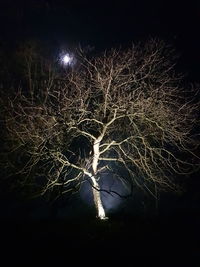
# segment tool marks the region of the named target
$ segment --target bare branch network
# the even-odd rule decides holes
[[[197,90],[193,88],[182,88],[181,83],[181,77],[175,76],[174,65],[170,58],[171,56],[163,43],[154,40],[149,42],[144,46],[138,45],[124,51],[114,49],[92,59],[87,57],[79,50],[79,67],[61,74],[55,71],[48,65],[45,70],[48,75],[38,83],[33,76],[32,63],[29,57],[28,66],[28,72],[29,87],[20,89],[14,95],[2,100],[4,105],[4,122],[8,144],[8,152],[16,154],[21,163],[21,169],[17,172],[24,178],[24,182],[40,180],[41,194],[54,190],[63,193],[78,190],[85,180],[90,180],[96,192],[101,190],[97,181],[105,173],[119,173],[116,177],[123,180],[126,185],[135,184],[153,194],[153,188],[168,189],[175,189],[174,177],[178,174],[186,174],[193,170],[197,142],[193,135],[198,121],[199,103],[197,99]],[[94,198],[96,206],[101,193]],[[8,154],[8,160],[12,159]]]

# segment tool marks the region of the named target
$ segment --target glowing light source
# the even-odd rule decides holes
[[[69,55],[65,55],[63,58],[63,62],[66,64],[68,64],[70,62],[71,58],[70,59]]]
[[[61,60],[62,64],[67,65],[71,65],[73,60],[73,57],[68,54],[64,54],[63,56],[62,54]]]

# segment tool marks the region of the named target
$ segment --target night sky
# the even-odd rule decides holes
[[[171,44],[175,47],[180,55],[178,64],[180,70],[188,74],[191,80],[199,81],[200,73],[199,63],[200,61],[200,36],[199,32],[200,18],[200,6],[199,1],[147,1],[141,0],[133,1],[83,1],[45,0],[1,0],[0,12],[1,42],[12,48],[19,41],[31,39],[39,39],[58,48],[63,45],[71,47],[79,45],[93,47],[97,50],[100,50],[115,46],[128,46],[132,43],[146,40],[151,37],[156,37],[162,39]]]
[[[55,49],[55,56],[59,53],[59,49],[66,46],[72,49],[79,45],[99,51],[113,47],[127,47],[134,43],[147,40],[152,37],[159,38],[172,45],[176,50],[178,55],[177,70],[186,74],[186,80],[193,83],[200,83],[200,1],[153,1],[149,0],[115,1],[94,1],[34,0],[0,0],[0,48],[8,51],[16,48],[18,44],[28,40],[39,40]],[[81,241],[75,241],[72,232],[69,238],[73,247],[84,244],[84,238],[90,243],[89,248],[91,248],[91,242],[98,243],[97,247],[106,244],[106,233],[109,237],[108,242],[112,247],[115,242],[115,251],[118,251],[117,242],[121,242],[116,237],[119,233],[122,242],[129,242],[127,235],[138,242],[137,250],[143,258],[142,247],[146,253],[151,245],[150,239],[156,239],[158,243],[156,248],[164,259],[168,258],[158,244],[163,244],[164,251],[170,248],[162,242],[163,232],[165,241],[169,241],[175,251],[176,245],[181,248],[177,257],[176,265],[161,260],[160,266],[200,266],[188,259],[188,265],[183,265],[184,260],[179,261],[182,265],[178,265],[178,261],[182,256],[182,251],[188,251],[184,245],[187,238],[194,246],[190,256],[194,260],[200,247],[196,245],[200,220],[199,211],[200,199],[198,189],[200,184],[198,174],[193,176],[187,187],[188,191],[185,196],[180,198],[173,196],[165,196],[161,205],[164,216],[154,224],[142,221],[135,224],[133,228],[141,229],[145,228],[142,237],[133,230],[130,235],[129,229],[133,229],[127,213],[124,222],[122,217],[117,218],[113,226],[111,222],[95,231],[97,225],[91,225],[92,230],[87,233],[83,231],[88,222],[85,217],[82,225],[74,236],[77,240],[81,234]],[[6,230],[11,231],[11,235],[5,234],[5,241],[8,235],[11,241],[15,236],[14,243],[16,247],[21,237],[18,232],[20,228],[24,235],[28,234],[33,241],[34,246],[40,243],[41,250],[50,241],[59,243],[63,232],[54,228],[57,224],[53,226],[54,231],[52,241],[48,236],[52,234],[50,225],[47,231],[44,225],[34,229],[32,234],[30,230],[24,229],[16,223],[13,229],[11,221]],[[39,209],[35,210],[35,203],[28,206],[16,203],[9,206],[7,197],[5,202],[0,203],[1,213],[6,214],[6,218],[23,217],[26,212],[31,210],[31,218],[46,218],[46,204],[37,202]],[[64,215],[66,206],[73,216],[78,210],[77,206],[81,205],[77,213],[85,216],[90,212],[84,211],[84,205],[75,197],[74,203],[68,202],[54,207],[60,209],[54,213]],[[131,203],[131,205],[138,205],[139,208],[148,209],[148,203],[143,199],[136,199],[137,204]],[[25,249],[29,237],[23,237],[21,242],[25,242],[21,248]],[[61,242],[63,245],[68,236],[66,231]],[[172,219],[166,219],[170,212],[172,210]],[[39,237],[33,237],[39,228]],[[63,223],[60,227],[65,232],[65,227]],[[125,249],[122,253],[124,259],[126,254]],[[130,212],[130,204],[125,208]],[[166,221],[162,224],[158,222],[162,219]],[[143,241],[150,246],[144,247]],[[101,241],[97,241],[98,236],[101,236]],[[152,257],[154,250],[149,250]],[[75,231],[72,224],[68,226]],[[176,242],[172,239],[177,235]],[[44,243],[43,243],[46,236],[48,241]],[[192,235],[196,236],[195,242]],[[120,224],[116,222],[119,218]],[[51,249],[55,248],[55,243]],[[119,262],[115,259],[115,263]],[[179,223],[184,221],[184,224]]]

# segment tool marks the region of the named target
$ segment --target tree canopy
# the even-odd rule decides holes
[[[194,169],[198,142],[196,137],[199,111],[198,91],[195,87],[185,85],[181,76],[177,75],[174,69],[173,51],[162,42],[155,40],[151,40],[144,45],[139,44],[127,49],[112,49],[94,57],[89,57],[80,49],[77,53],[77,66],[65,69],[57,68],[55,62],[33,58],[30,53],[26,54],[24,83],[1,97],[4,146],[4,159],[9,174],[18,173],[20,183],[32,185],[36,188],[37,193],[44,194],[52,191],[56,195],[77,191],[85,181],[89,181],[93,190],[94,200],[98,211],[102,204],[100,194],[99,179],[107,173],[123,181],[124,186],[131,188],[136,185],[154,195],[154,190],[160,189],[169,190],[176,190],[176,176],[189,173]],[[103,218],[106,214],[98,213],[98,217]]]

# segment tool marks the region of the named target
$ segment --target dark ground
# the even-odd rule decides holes
[[[25,263],[29,266],[36,266],[40,265],[47,266],[52,263],[60,265],[63,262],[65,266],[78,266],[81,264],[92,266],[105,262],[104,266],[114,266],[120,262],[125,266],[165,266],[200,266],[200,250],[199,235],[197,231],[198,225],[197,215],[189,213],[190,221],[182,214],[178,216],[172,216],[169,218],[163,218],[158,220],[146,221],[137,218],[129,217],[124,218],[120,217],[112,218],[108,221],[104,222],[100,222],[90,218],[77,221],[61,221],[21,222],[8,221],[3,223],[1,227],[1,252],[3,256],[8,264],[20,264]],[[90,259],[93,254],[94,260]]]
[[[171,201],[171,207],[151,216],[129,214],[123,210],[110,216],[109,220],[105,221],[100,221],[96,219],[93,213],[84,212],[70,219],[55,219],[51,217],[31,219],[26,215],[15,218],[11,216],[4,216],[1,220],[1,254],[6,263],[2,266],[13,266],[25,264],[28,266],[50,266],[48,265],[65,266],[97,266],[102,263],[105,266],[162,266],[166,267],[179,266],[200,267],[200,236],[199,232],[200,220],[198,209],[191,204],[182,206],[176,203],[176,207],[172,209],[173,201]]]

